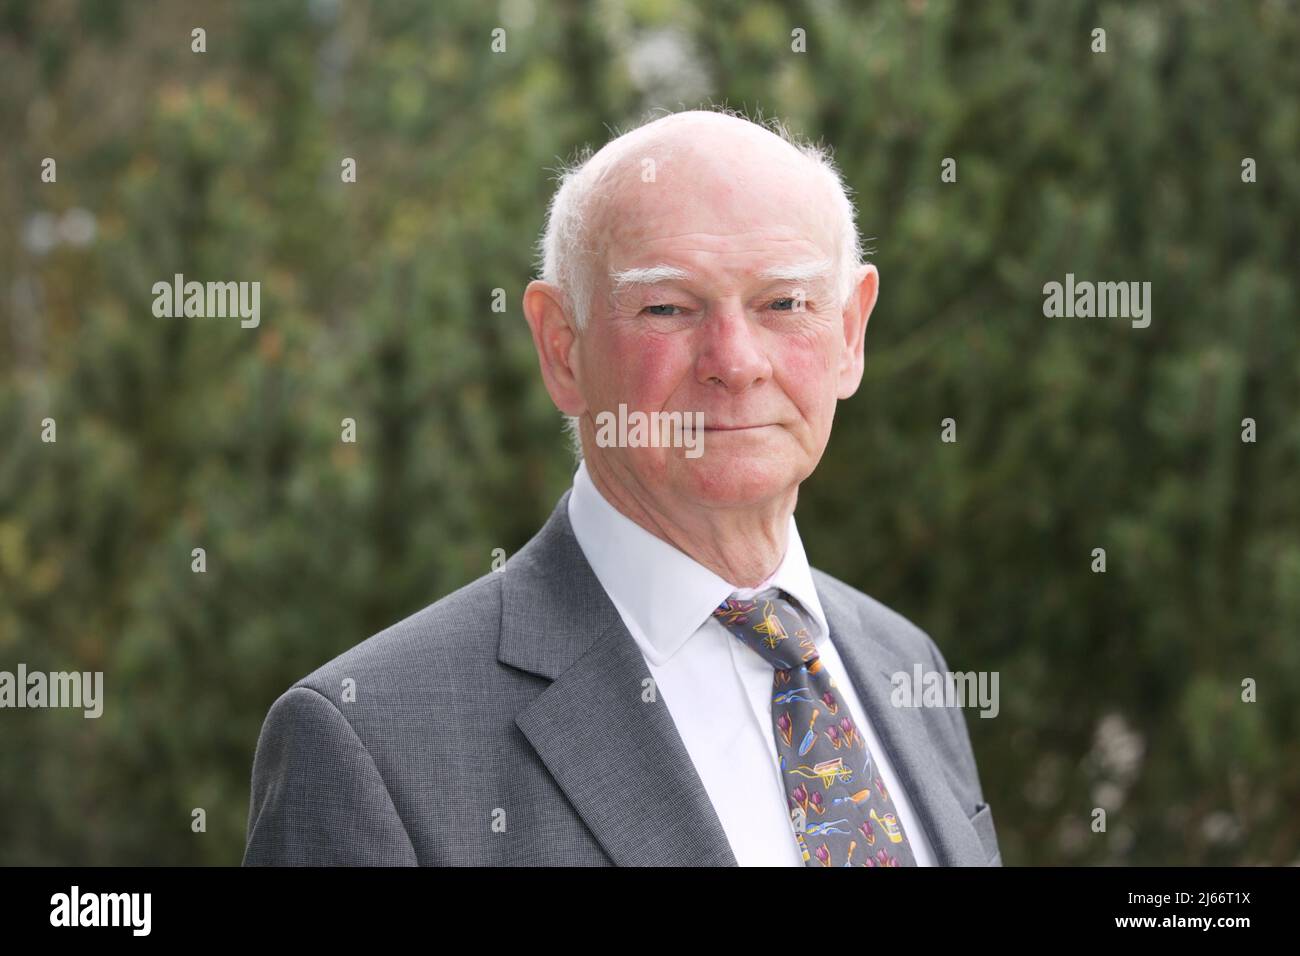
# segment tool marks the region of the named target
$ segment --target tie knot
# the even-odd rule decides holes
[[[747,599],[731,596],[713,612],[713,616],[732,634],[777,670],[791,670],[803,665],[811,665],[818,657],[808,620],[793,596],[777,588],[769,588]]]

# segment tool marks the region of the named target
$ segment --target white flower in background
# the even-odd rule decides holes
[[[85,246],[94,240],[97,229],[97,221],[93,213],[80,207],[67,210],[60,219],[58,231],[62,241],[75,246]]]
[[[60,216],[47,211],[35,212],[26,219],[22,234],[22,245],[30,252],[36,255],[46,255],[61,243],[79,247],[87,245],[93,241],[97,233],[97,220],[93,213],[81,207],[76,207],[66,211]]]
[[[625,52],[626,65],[632,82],[643,95],[662,101],[688,101],[704,97],[708,92],[709,80],[701,65],[703,59],[694,49],[688,36],[674,27],[642,32],[632,38]]]
[[[25,248],[36,255],[44,255],[51,251],[58,243],[57,220],[55,216],[48,212],[38,212],[29,216],[23,228],[22,241]]]

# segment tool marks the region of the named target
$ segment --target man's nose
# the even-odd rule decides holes
[[[735,305],[721,308],[709,315],[700,331],[701,339],[697,367],[698,380],[705,384],[721,384],[730,392],[741,392],[766,380],[771,374],[771,366],[758,338],[759,330],[751,321],[742,307]]]

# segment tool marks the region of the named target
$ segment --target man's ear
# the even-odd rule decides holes
[[[844,342],[845,347],[841,359],[837,395],[838,399],[847,399],[857,391],[862,379],[864,367],[864,347],[866,327],[877,300],[879,279],[876,267],[868,262],[859,266],[855,274],[855,287],[849,298],[842,315]]]
[[[577,338],[576,324],[566,307],[566,297],[558,287],[540,280],[534,280],[526,287],[522,304],[525,318],[529,325],[536,350],[544,383],[557,408],[566,415],[579,416],[587,410],[580,389],[580,376],[576,368]]]

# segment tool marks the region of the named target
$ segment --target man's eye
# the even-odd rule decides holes
[[[795,307],[796,299],[792,297],[776,299],[770,304],[775,311],[794,311]],[[783,304],[788,302],[788,306]]]
[[[661,304],[647,306],[643,311],[655,316],[667,317],[671,317],[671,313],[655,311],[653,310],[665,310],[679,308],[675,306]]]

